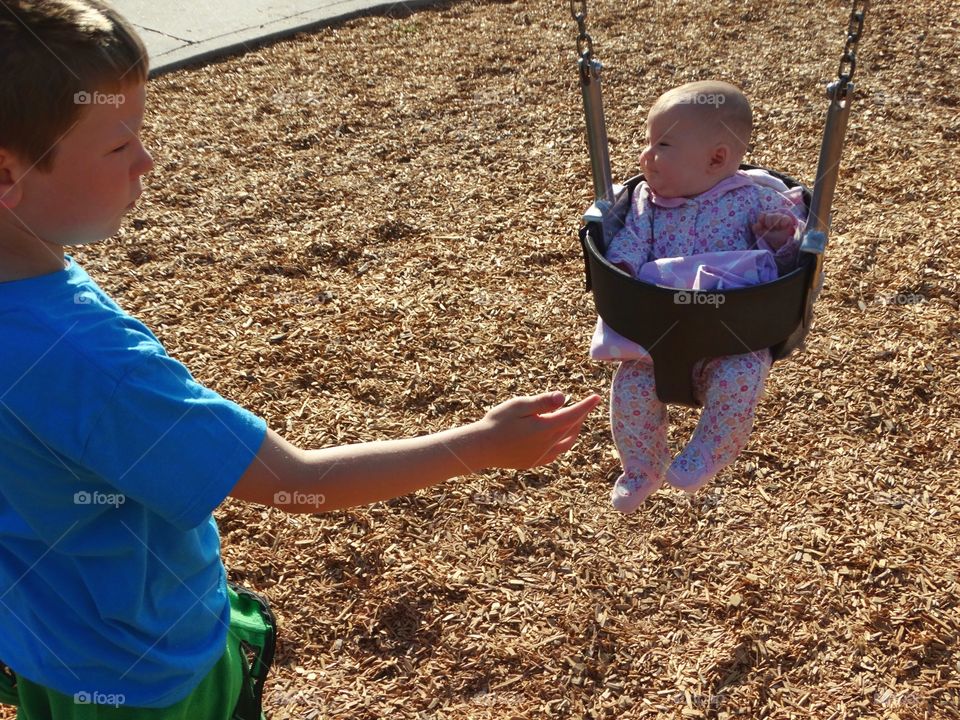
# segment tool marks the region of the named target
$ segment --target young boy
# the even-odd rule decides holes
[[[118,14],[97,0],[0,0],[0,353],[0,658],[14,673],[16,684],[6,698],[20,704],[18,718],[230,718],[239,692],[240,658],[226,643],[230,611],[213,510],[227,495],[298,512],[317,512],[313,498],[324,496],[323,510],[333,510],[399,496],[485,467],[524,468],[551,461],[574,444],[584,418],[600,401],[595,395],[565,409],[561,393],[515,398],[496,407],[477,422],[423,437],[304,451],[267,429],[263,420],[198,384],[142,324],[122,311],[63,250],[67,248],[112,236],[141,193],[141,179],[154,165],[138,136],[144,113],[147,60],[141,40]]]

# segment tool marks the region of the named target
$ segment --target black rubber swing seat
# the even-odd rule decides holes
[[[796,270],[768,283],[725,291],[688,291],[639,281],[607,261],[603,256],[606,245],[602,222],[589,222],[579,231],[585,258],[587,290],[592,290],[597,312],[613,330],[644,347],[653,358],[657,395],[662,402],[699,407],[692,385],[693,367],[700,359],[747,353],[769,348],[774,360],[781,359],[801,345],[810,325],[818,262],[815,255],[801,251]],[[766,170],[791,187],[801,186],[799,182],[778,172]],[[627,193],[631,194],[643,178],[638,176],[626,181]],[[804,187],[804,198],[809,210],[810,192]]]

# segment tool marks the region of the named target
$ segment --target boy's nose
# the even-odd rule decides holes
[[[151,155],[142,144],[139,146],[140,152],[134,167],[134,174],[138,177],[147,174],[153,170],[154,166],[154,161]]]

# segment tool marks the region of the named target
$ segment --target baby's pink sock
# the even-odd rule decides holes
[[[690,494],[694,493],[709,482],[723,466],[718,464],[711,463],[706,460],[700,450],[691,443],[672,462],[667,472],[666,477],[668,483]]]
[[[654,492],[662,485],[662,477],[651,473],[644,473],[629,476],[623,473],[619,476],[611,492],[611,500],[614,508],[623,513],[628,514],[633,512]]]

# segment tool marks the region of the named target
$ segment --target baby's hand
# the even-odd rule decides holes
[[[764,213],[759,215],[757,222],[753,224],[751,228],[755,237],[758,241],[762,238],[775,252],[793,238],[796,222],[794,216],[784,213]]]

